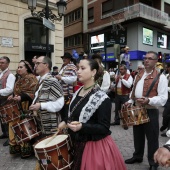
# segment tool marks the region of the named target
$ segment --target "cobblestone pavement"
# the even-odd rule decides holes
[[[33,170],[35,166],[36,158],[33,157],[28,159],[21,159],[19,155],[12,156],[9,154],[9,150],[8,147],[3,147],[3,143],[5,142],[5,139],[0,139],[0,170]],[[114,140],[117,144],[122,154],[124,159],[126,159],[131,158],[134,151],[133,142],[133,137],[132,128],[131,126],[128,130],[124,130],[121,126],[111,126],[112,136]],[[148,160],[147,162],[146,148],[148,147],[145,147],[145,151],[144,160],[142,163],[138,163],[130,165],[127,165],[128,170],[145,170],[149,169]],[[160,136],[160,146],[162,146],[168,139],[168,138]],[[160,108],[160,124],[161,126],[162,115],[161,117],[163,108]],[[159,167],[159,170],[165,170],[165,168]],[[112,117],[114,117],[114,112],[112,112]],[[114,103],[113,105],[113,111],[114,109]],[[1,131],[0,129],[0,133],[1,135]]]

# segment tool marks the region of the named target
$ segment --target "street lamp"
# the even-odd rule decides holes
[[[42,11],[35,11],[37,2],[37,0],[28,0],[28,7],[31,11],[32,16],[35,17],[42,18],[40,19],[46,18],[44,19],[51,20],[53,23],[55,20],[60,21],[62,20],[62,16],[64,15],[67,3],[63,0],[59,0],[56,4],[56,5],[58,9],[58,16],[55,15],[49,8],[48,4],[48,0],[46,0],[46,4],[45,8],[42,9]],[[50,28],[46,27],[46,56],[49,56],[49,29]]]

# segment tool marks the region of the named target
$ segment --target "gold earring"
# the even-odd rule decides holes
[[[91,79],[94,80],[94,76],[92,76]]]

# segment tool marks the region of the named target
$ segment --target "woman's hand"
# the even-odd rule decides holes
[[[67,124],[68,128],[69,128],[73,131],[75,132],[80,130],[82,127],[82,123],[75,121],[74,122],[68,123]]]
[[[60,131],[66,127],[67,126],[65,122],[63,120],[58,126],[58,128]]]
[[[21,96],[19,96],[15,95],[13,99],[15,101],[21,101]]]
[[[11,95],[6,99],[8,100],[12,100],[13,99],[13,95]]]

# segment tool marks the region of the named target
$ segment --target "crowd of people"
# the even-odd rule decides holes
[[[162,73],[156,68],[157,58],[157,52],[149,51],[144,58],[143,65],[139,65],[136,71],[130,73],[129,68],[130,66],[128,56],[123,57],[118,69],[114,70],[106,71],[102,63],[102,57],[98,54],[94,54],[90,59],[86,56],[75,66],[74,60],[71,54],[66,51],[62,57],[63,63],[60,69],[55,65],[51,72],[52,64],[51,59],[45,56],[34,57],[32,61],[34,65],[33,68],[28,61],[22,60],[18,63],[15,77],[9,70],[10,59],[6,56],[0,57],[0,67],[1,71],[0,78],[0,109],[4,111],[7,106],[12,108],[12,104],[16,104],[20,114],[18,117],[12,119],[8,122],[4,122],[3,115],[1,115],[1,124],[2,134],[0,138],[9,138],[4,144],[4,146],[9,146],[9,154],[20,154],[21,158],[25,159],[35,154],[37,161],[35,169],[39,170],[44,168],[48,169],[48,164],[53,164],[51,160],[45,160],[49,163],[44,163],[44,160],[38,157],[33,146],[37,142],[50,137],[53,139],[57,133],[69,135],[72,144],[71,150],[73,157],[73,162],[68,167],[73,170],[87,170],[91,169],[114,170],[126,170],[126,164],[139,163],[143,161],[145,142],[145,136],[146,136],[148,147],[148,161],[150,166],[149,170],[156,170],[159,165],[165,166],[169,166],[168,161],[170,158],[170,142],[168,141],[163,147],[159,148],[159,131],[167,130],[166,136],[170,135],[169,97],[170,75],[170,65],[166,63],[166,70]],[[119,112],[123,106],[127,107],[134,106],[141,106],[146,109],[149,121],[145,123],[133,126],[134,150],[133,157],[124,161],[122,156],[119,150],[111,136],[110,126],[120,125],[121,119]],[[40,132],[29,140],[17,141],[19,140],[14,127],[19,126],[25,119],[28,121],[34,121]],[[158,106],[164,106],[162,127],[159,130],[159,113]],[[111,111],[112,105],[111,98],[114,98],[115,104],[115,113],[114,122],[111,122]],[[61,154],[59,159],[63,159]],[[127,53],[129,48],[127,46]]]

